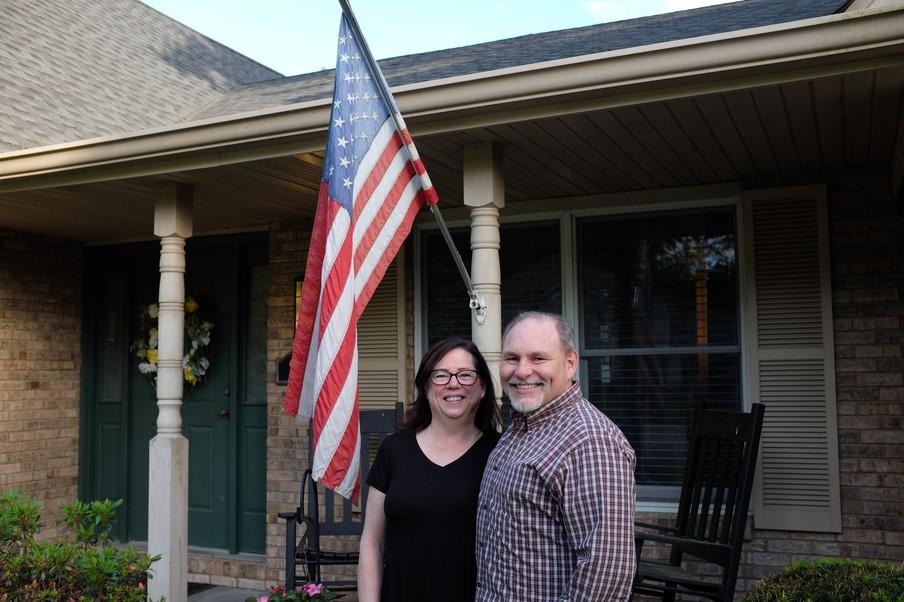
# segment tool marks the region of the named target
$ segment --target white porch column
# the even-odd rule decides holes
[[[501,389],[499,381],[499,371],[501,356],[501,273],[499,255],[500,242],[499,225],[499,209],[504,206],[504,184],[502,147],[489,141],[465,146],[463,158],[463,194],[465,206],[471,207],[471,279],[478,294],[485,299],[487,307],[485,320],[481,325],[472,311],[472,339],[487,360],[494,382],[497,399],[501,399]]]
[[[192,188],[186,184],[168,183],[159,188],[155,206],[154,232],[161,240],[158,332],[157,417],[157,434],[150,442],[149,464],[148,535],[148,551],[150,555],[160,554],[163,558],[152,566],[154,576],[149,581],[149,596],[155,600],[165,595],[167,602],[185,602],[187,598],[187,513],[188,491],[188,441],[181,433],[181,410],[183,391],[182,359],[183,355],[185,286],[185,239],[192,235]]]

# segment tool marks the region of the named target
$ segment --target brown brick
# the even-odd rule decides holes
[[[883,401],[904,401],[904,387],[884,387],[879,390],[879,399]]]
[[[75,501],[78,466],[78,421],[81,320],[81,246],[59,239],[0,229],[0,358],[0,458],[0,480],[2,488],[13,487],[36,497],[42,508],[43,520],[42,539],[63,535],[63,527],[58,523],[59,505]]]
[[[840,372],[876,372],[876,360],[872,359],[843,359],[836,361],[837,370]]]
[[[904,381],[904,377],[901,373],[875,372],[873,373],[857,374],[857,384],[861,386],[901,386]]]

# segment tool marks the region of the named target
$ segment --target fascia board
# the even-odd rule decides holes
[[[648,102],[681,96],[880,67],[904,62],[904,6],[899,5],[627,49],[397,87],[392,90],[413,134],[426,134],[641,102]],[[330,98],[275,109],[218,118],[139,133],[0,154],[0,192],[183,171],[322,149],[329,117]]]

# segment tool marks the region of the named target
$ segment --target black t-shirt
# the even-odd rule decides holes
[[[473,602],[476,586],[475,531],[479,489],[488,456],[498,440],[496,434],[485,434],[463,455],[444,467],[434,464],[422,452],[413,433],[396,433],[383,441],[367,479],[367,483],[385,494],[386,535],[381,600],[387,602]]]

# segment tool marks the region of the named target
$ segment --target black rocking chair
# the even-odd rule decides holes
[[[675,529],[637,522],[635,527],[659,531],[655,533],[635,530],[635,538],[638,561],[633,591],[671,602],[678,593],[721,602],[728,602],[733,599],[763,421],[764,405],[755,402],[749,412],[701,411],[698,415],[685,471]],[[720,566],[722,571],[720,580],[691,574],[681,566],[685,555]],[[670,547],[670,555],[667,561],[640,558],[644,541],[658,542]]]
[[[402,404],[398,403],[395,410],[366,410],[360,412],[361,443],[360,454],[361,487],[360,506],[355,506],[331,490],[318,485],[312,478],[311,468],[306,469],[301,479],[299,505],[294,512],[281,512],[277,515],[286,522],[285,577],[286,588],[291,591],[298,584],[306,582],[324,583],[331,591],[338,592],[356,591],[357,587],[356,579],[322,580],[322,566],[358,565],[358,540],[343,542],[349,544],[338,550],[323,549],[321,538],[328,536],[360,536],[363,528],[367,494],[366,478],[377,449],[384,438],[395,431],[402,413]]]

